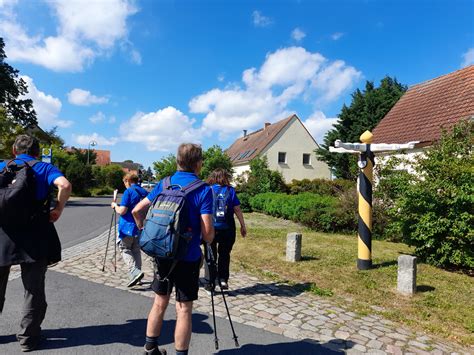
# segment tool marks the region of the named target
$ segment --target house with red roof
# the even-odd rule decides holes
[[[331,173],[327,164],[317,159],[315,151],[319,146],[300,120],[297,115],[294,114],[282,120],[274,123],[265,123],[263,127],[257,131],[248,133],[245,129],[243,136],[239,138],[225,151],[232,161],[235,174],[235,176],[239,176],[250,170],[250,161],[258,156],[263,157],[267,157],[269,169],[281,172],[286,182],[290,182],[294,179],[298,180],[305,179],[325,178],[330,179]]]
[[[408,153],[408,158],[412,155],[421,153],[427,148],[440,139],[443,129],[449,131],[454,125],[462,120],[474,120],[474,64],[456,71],[410,87],[407,91],[379,123],[373,131],[373,143],[407,143],[411,141],[419,141],[414,150]]]

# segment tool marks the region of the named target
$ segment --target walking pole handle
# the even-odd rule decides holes
[[[117,201],[117,197],[118,191],[119,190],[115,189],[113,195],[113,201],[116,202]]]

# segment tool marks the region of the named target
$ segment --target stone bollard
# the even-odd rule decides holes
[[[413,295],[416,291],[416,257],[408,255],[401,255],[398,259],[398,270],[397,291],[405,295]]]
[[[288,233],[287,236],[286,257],[286,261],[293,262],[300,261],[301,259],[302,234],[300,233],[292,232],[294,233]]]

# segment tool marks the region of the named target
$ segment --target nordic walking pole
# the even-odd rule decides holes
[[[106,259],[107,257],[110,239],[112,229],[112,225],[114,221],[114,219],[116,220],[115,208],[114,210],[113,208],[111,219],[107,241],[106,245],[106,249],[103,262],[102,272],[106,271],[105,270]],[[115,190],[114,193],[114,198],[113,202],[115,202],[117,197],[117,190]]]
[[[114,272],[116,272],[117,258],[117,217],[114,208]],[[118,190],[116,188],[114,191],[114,203],[115,201],[116,203]]]
[[[213,319],[214,338],[215,348],[217,351],[219,348],[216,325],[215,312],[214,298],[215,282],[215,278],[213,279],[214,276],[211,268],[215,268],[215,264],[213,264],[212,250],[211,249],[208,243],[205,244],[207,257],[206,263],[208,268],[209,278],[209,282],[211,286],[211,303]]]

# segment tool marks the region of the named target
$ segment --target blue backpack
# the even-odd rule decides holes
[[[213,216],[214,228],[218,230],[224,230],[230,228],[228,221],[229,217],[228,204],[228,199],[230,195],[230,187],[222,186],[216,192],[212,187],[213,197]]]
[[[142,250],[148,255],[154,257],[159,260],[170,260],[175,261],[183,259],[186,255],[189,244],[192,238],[192,231],[190,226],[186,196],[193,191],[207,184],[200,180],[196,180],[184,187],[177,185],[171,185],[171,177],[166,177],[163,181],[163,186],[162,190],[155,199],[149,209],[144,223],[144,227],[139,237],[139,244]]]

